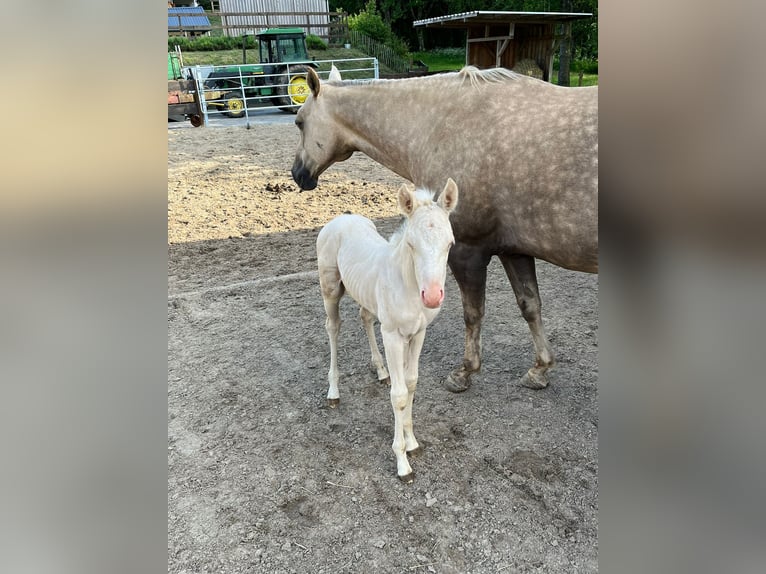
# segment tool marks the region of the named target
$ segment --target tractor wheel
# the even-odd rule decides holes
[[[225,95],[224,110],[224,114],[233,118],[239,118],[245,115],[245,107],[241,95],[237,92],[230,92]]]
[[[279,96],[275,103],[279,106],[281,110],[290,113],[296,114],[310,94],[307,79],[307,68],[303,66],[294,66],[289,68],[289,76],[283,76],[280,80],[281,84],[278,89]]]

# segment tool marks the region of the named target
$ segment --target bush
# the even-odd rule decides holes
[[[306,36],[306,45],[309,50],[327,50],[328,46],[321,38],[315,35],[311,34]]]
[[[242,37],[214,36],[202,36],[194,38],[179,36],[170,36],[168,39],[168,49],[172,51],[176,45],[180,46],[182,51],[213,51],[238,49],[242,47]],[[253,36],[248,36],[246,47],[251,48],[256,48],[256,40]]]
[[[570,65],[570,71],[574,73],[578,73],[581,71],[588,74],[598,74],[598,61],[596,60],[577,59],[572,61]]]
[[[391,30],[377,12],[375,0],[369,0],[364,10],[354,15],[349,16],[348,21],[348,25],[350,29],[360,32],[382,43],[387,44],[390,40],[393,34]]]
[[[365,6],[364,10],[354,15],[348,16],[348,25],[349,29],[357,31],[391,48],[401,57],[405,59],[409,57],[409,48],[406,42],[394,34],[389,25],[385,22],[377,11],[376,0],[369,0]]]

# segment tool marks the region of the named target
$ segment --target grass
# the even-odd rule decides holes
[[[598,85],[598,74],[592,74],[584,73],[583,75],[582,86],[591,86]],[[579,72],[570,71],[570,86],[575,87],[579,85]],[[553,78],[552,80],[555,84],[558,80],[558,70],[553,70]]]
[[[465,63],[465,48],[442,48],[424,52],[413,52],[412,55],[413,60],[419,60],[426,64],[430,72],[456,71],[461,69]]]

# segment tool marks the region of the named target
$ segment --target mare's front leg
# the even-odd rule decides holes
[[[397,476],[404,482],[410,482],[414,481],[414,475],[407,459],[404,431],[405,411],[409,402],[409,395],[405,379],[404,363],[405,359],[405,340],[396,329],[389,330],[382,327],[381,330],[391,383],[390,397],[394,415],[394,439],[392,445],[392,449],[395,455],[397,464]]]
[[[530,329],[535,347],[536,358],[535,365],[521,378],[520,383],[524,386],[534,389],[541,389],[547,387],[549,383],[546,372],[554,363],[553,356],[544,331],[541,315],[541,302],[537,280],[534,257],[524,255],[503,255],[500,259],[510,280],[519,307]]]
[[[375,315],[363,307],[360,307],[360,316],[370,345],[372,366],[376,370],[378,379],[381,383],[390,384],[389,374],[385,366],[376,341],[374,328]]]
[[[326,314],[326,330],[329,336],[331,356],[328,376],[329,388],[327,396],[328,404],[332,409],[339,404],[339,391],[338,387],[339,375],[337,363],[337,343],[340,326],[339,302],[345,291],[344,286],[340,279],[340,275],[337,268],[319,268],[320,285]]]
[[[450,250],[448,262],[453,274],[460,289],[464,313],[465,331],[465,344],[464,359],[462,365],[453,371],[444,382],[445,387],[452,392],[462,392],[468,389],[471,383],[470,377],[472,373],[479,371],[481,364],[481,324],[485,310],[485,296],[487,273],[487,269],[491,256],[483,248],[471,246],[458,242]]]
[[[418,379],[419,365],[419,359],[423,346],[426,330],[422,329],[411,338],[405,357],[405,380],[408,392],[408,400],[404,415],[404,425],[403,427],[406,452],[410,455],[416,454],[421,450],[413,432],[412,412],[414,396],[416,389]]]

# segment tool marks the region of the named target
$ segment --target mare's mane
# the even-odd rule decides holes
[[[528,77],[504,68],[497,68],[481,70],[474,66],[466,66],[457,72],[449,72],[432,75],[409,78],[383,79],[369,79],[334,81],[326,82],[331,85],[342,87],[360,85],[382,85],[396,83],[404,81],[409,82],[459,82],[459,85],[469,84],[473,87],[478,87],[484,84],[512,81]]]

